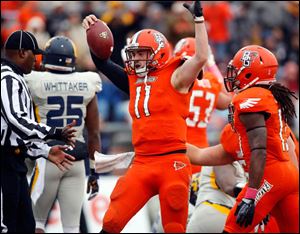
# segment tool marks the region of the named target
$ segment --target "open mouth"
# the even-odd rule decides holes
[[[135,63],[135,69],[137,69],[141,68],[141,64],[139,63]]]

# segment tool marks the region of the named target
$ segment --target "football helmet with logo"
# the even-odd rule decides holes
[[[178,41],[176,45],[175,46],[174,52],[174,56],[189,57],[193,56],[195,53],[195,38],[191,37],[187,37]]]
[[[46,43],[45,48],[45,54],[43,54],[42,60],[42,64],[46,69],[57,71],[72,72],[75,70],[76,54],[76,49],[74,43],[68,38],[64,36],[57,36],[52,38]]]
[[[144,75],[151,71],[161,68],[170,59],[171,51],[170,44],[163,34],[155,30],[151,29],[143,29],[134,34],[128,43],[125,49],[126,58],[125,63],[128,74],[140,74]],[[146,63],[143,67],[139,66],[139,62],[142,60],[137,60],[133,58],[135,53],[142,52],[147,52],[147,58],[142,61]]]
[[[233,58],[229,63],[227,67],[227,75],[224,79],[225,86],[228,92],[236,91],[240,91],[245,89],[256,84],[268,84],[276,81],[276,75],[278,67],[278,62],[275,56],[272,52],[265,48],[257,45],[251,45],[242,48],[237,52]]]

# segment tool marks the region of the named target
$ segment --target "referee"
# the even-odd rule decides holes
[[[57,145],[50,147],[45,144],[45,140],[50,139],[62,140],[74,147],[74,142],[73,138],[76,131],[73,127],[77,122],[74,121],[62,129],[58,129],[36,122],[34,107],[30,93],[22,75],[30,73],[35,62],[35,55],[43,53],[38,47],[35,37],[31,33],[20,30],[12,33],[8,38],[4,46],[4,54],[5,58],[1,58],[1,232],[16,232],[35,233],[35,221],[33,215],[27,180],[26,176],[27,168],[24,161],[27,156],[34,160],[40,157],[47,158],[62,170],[68,169],[75,158],[63,152],[69,147]]]

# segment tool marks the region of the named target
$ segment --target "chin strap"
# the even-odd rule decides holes
[[[144,78],[144,83],[146,87],[147,85],[147,77],[148,79],[147,73]]]

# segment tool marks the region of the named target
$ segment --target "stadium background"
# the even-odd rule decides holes
[[[77,46],[77,71],[84,71],[89,70],[96,71],[90,56],[86,40],[86,35],[81,23],[85,16],[93,14],[107,23],[113,33],[115,40],[114,50],[111,59],[117,63],[123,65],[120,51],[124,46],[128,37],[142,28],[153,28],[163,33],[174,46],[179,39],[189,36],[194,36],[194,26],[190,15],[182,5],[182,1],[62,1],[1,1],[1,56],[4,43],[10,33],[19,29],[28,30],[35,35],[41,48],[43,48],[47,40],[52,36],[63,35],[70,37]],[[272,51],[276,56],[280,65],[277,77],[279,81],[291,89],[299,98],[299,1],[202,1],[203,5],[210,44],[215,55],[215,59],[223,75],[225,75],[227,64],[236,51],[244,45],[255,44],[261,45]],[[128,97],[111,84],[102,74],[103,90],[98,96],[101,125],[102,152],[111,154],[131,150],[131,134],[130,119],[127,112]],[[211,144],[217,144],[219,137],[219,133],[227,120],[227,111],[215,111],[208,128],[208,136]],[[294,132],[299,138],[299,116],[291,126]],[[297,116],[299,115],[299,101],[295,101]]]

